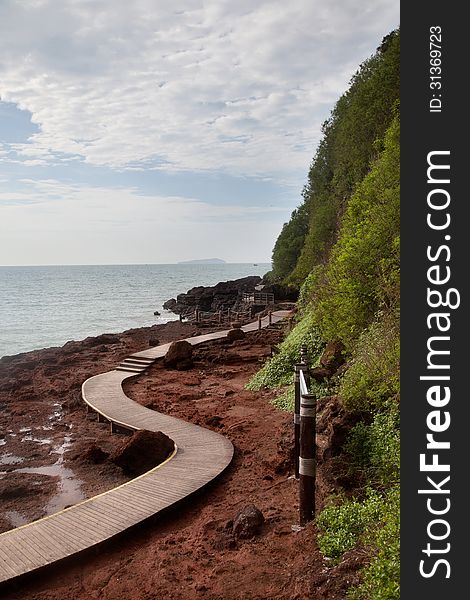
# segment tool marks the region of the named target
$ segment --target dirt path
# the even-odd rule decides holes
[[[291,416],[276,409],[269,403],[274,392],[247,392],[243,386],[269,354],[271,346],[279,340],[279,332],[274,330],[252,334],[232,345],[216,342],[196,348],[195,367],[185,372],[166,370],[158,362],[145,374],[126,384],[126,393],[138,402],[215,430],[229,437],[235,446],[234,461],[227,471],[211,486],[170,511],[80,558],[36,575],[4,591],[4,598],[40,600],[87,599],[148,599],[164,597],[170,599],[314,599],[326,598],[333,600],[344,598],[348,582],[355,577],[356,558],[334,569],[326,565],[316,547],[314,524],[296,532],[291,527],[297,523],[297,483],[291,478]],[[64,464],[72,465],[78,476],[88,480],[85,489],[96,479],[116,484],[123,476],[110,464],[93,465],[83,459],[90,441],[106,450],[118,443],[120,435],[110,436],[105,426],[85,420],[83,409],[79,404],[67,414],[64,425],[82,428],[64,457]],[[232,522],[238,511],[247,504],[253,504],[262,511],[265,521],[258,535],[251,539],[236,539],[232,533]],[[89,371],[97,350],[80,367],[78,377],[81,381],[94,372],[103,372],[111,360],[102,361]],[[113,353],[113,361],[121,350],[127,354],[149,334],[139,330]],[[14,401],[10,414],[21,404]],[[166,341],[160,333],[160,342]]]

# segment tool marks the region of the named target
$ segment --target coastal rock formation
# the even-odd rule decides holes
[[[127,441],[112,455],[111,459],[114,463],[122,468],[125,473],[134,476],[140,475],[153,468],[164,461],[170,455],[174,448],[174,443],[170,438],[161,432],[155,432],[144,430],[139,430]]]
[[[203,311],[210,311],[215,312],[219,310],[225,310],[233,307],[242,296],[243,292],[253,292],[256,286],[261,284],[262,279],[258,276],[249,276],[240,279],[218,283],[214,286],[205,287],[203,286],[194,287],[187,292],[178,295],[176,300],[172,299],[166,302],[162,307],[178,314],[185,314],[192,311],[196,308]]]
[[[195,287],[184,293],[178,295],[176,299],[172,298],[163,304],[163,308],[184,316],[193,312],[196,308],[202,311],[213,312],[230,309],[238,310],[243,308],[242,298],[244,293],[252,293],[259,290],[265,293],[274,294],[275,302],[295,302],[298,296],[298,291],[288,287],[270,283],[258,276],[248,276],[239,279],[218,283],[214,286],[205,287],[201,286]]]

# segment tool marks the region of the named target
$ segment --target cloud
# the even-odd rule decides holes
[[[6,0],[0,4],[0,22],[7,24],[0,40],[0,97],[32,112],[32,122],[41,128],[25,143],[12,146],[21,160],[53,162],[79,157],[86,163],[118,169],[163,169],[167,171],[213,171],[291,181],[304,175],[320,137],[320,125],[360,62],[370,54],[389,30],[398,24],[398,3],[393,0],[324,2],[319,0],[196,1],[142,0],[92,0],[22,0]]]
[[[80,264],[110,263],[173,262],[184,259],[195,251],[222,256],[232,262],[268,261],[272,240],[278,229],[278,213],[284,210],[275,207],[241,206],[237,203],[221,205],[209,204],[196,198],[144,195],[133,189],[68,185],[53,179],[36,181],[25,178],[18,182],[19,189],[14,192],[2,189],[0,181],[0,254],[2,264],[30,264],[33,256],[35,264],[55,264],[62,262]],[[240,244],[242,234],[244,241],[250,244]]]

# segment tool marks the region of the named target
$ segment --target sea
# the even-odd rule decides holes
[[[104,333],[118,333],[128,329],[159,324],[178,319],[176,315],[161,308],[164,302],[196,286],[206,286],[251,275],[262,276],[272,268],[270,263],[222,263],[218,264],[154,264],[124,265],[0,267],[0,357],[53,346],[61,346],[70,340],[79,340]],[[155,311],[160,312],[160,316],[154,316]]]

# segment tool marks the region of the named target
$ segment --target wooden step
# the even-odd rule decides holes
[[[133,367],[122,365],[124,366],[119,365],[115,370],[117,371],[121,371],[137,373],[143,373],[145,370],[145,368]]]

